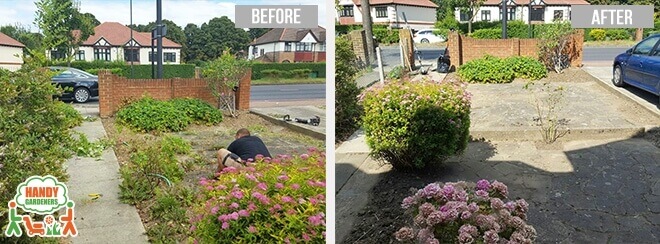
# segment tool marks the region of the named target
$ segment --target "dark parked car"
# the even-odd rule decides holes
[[[98,96],[98,78],[97,76],[78,69],[67,67],[50,67],[51,70],[60,72],[51,79],[53,83],[65,89],[65,91],[61,98],[64,99],[72,99],[80,103],[85,103],[92,97]]]
[[[613,65],[613,84],[620,87],[628,84],[659,96],[659,104],[660,102],[660,34],[656,34],[648,37],[643,40],[624,53],[615,57]]]

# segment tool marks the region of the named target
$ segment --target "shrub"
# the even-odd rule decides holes
[[[399,33],[398,29],[388,29],[388,27],[383,25],[375,25],[373,29],[373,33],[376,38],[380,43],[387,44],[398,43],[399,41]]]
[[[119,68],[113,68],[108,70],[112,71],[110,72],[113,74],[121,76],[123,75],[123,69]],[[104,69],[89,69],[84,71],[94,75],[98,75],[98,71]]]
[[[6,202],[15,196],[17,185],[32,175],[51,175],[64,182],[68,179],[63,163],[72,156],[71,148],[73,140],[71,128],[82,123],[82,116],[69,105],[52,99],[52,95],[59,93],[58,89],[52,85],[51,80],[52,73],[44,69],[36,69],[32,61],[26,58],[25,67],[19,71],[11,72],[0,70],[0,125],[0,201]],[[30,243],[39,241],[24,235],[20,238],[0,237],[0,243]],[[2,204],[0,210],[0,223],[8,223],[7,214],[7,204]]]
[[[592,29],[589,33],[590,38],[595,41],[604,41],[606,37],[606,31],[602,29]]]
[[[265,77],[273,79],[279,79],[285,76],[285,73],[289,73],[288,72],[280,70],[274,69],[266,69],[268,70],[263,70],[261,71],[262,75],[262,77]]]
[[[197,124],[214,125],[220,123],[223,119],[222,112],[208,103],[199,99],[189,98],[178,98],[168,101],[172,103],[177,110],[185,112],[187,116],[191,118],[193,122]]]
[[[326,63],[253,63],[252,66],[252,79],[255,80],[260,79],[264,77],[263,70],[273,69],[283,71],[289,71],[297,69],[310,69],[311,73],[316,74],[317,77],[326,77]]]
[[[358,103],[357,98],[360,93],[355,80],[358,70],[355,64],[356,57],[353,51],[349,40],[344,36],[336,37],[335,65],[335,90],[336,94],[335,107],[335,120],[336,136],[337,140],[343,140],[352,134],[358,127],[362,113],[362,109]]]
[[[388,73],[386,78],[389,79],[399,79],[403,78],[404,73],[404,69],[403,66],[397,65],[399,66],[396,66]]]
[[[510,83],[515,77],[515,73],[505,60],[488,55],[487,55],[482,58],[469,61],[459,67],[458,75],[462,81],[473,83]]]
[[[275,159],[263,158],[257,159],[255,163],[249,163],[247,168],[237,169],[230,167],[223,169],[216,180],[201,179],[199,183],[202,186],[198,204],[193,207],[193,217],[191,221],[191,239],[200,243],[218,243],[225,240],[231,240],[238,243],[255,243],[259,242],[276,243],[300,243],[304,242],[319,243],[325,242],[325,155],[315,149],[296,157],[281,155]]]
[[[444,82],[425,81],[419,82],[402,81],[389,83],[382,87],[373,87],[366,94],[363,101],[365,112],[363,125],[366,135],[366,140],[372,151],[372,156],[377,159],[384,160],[392,164],[396,169],[417,168],[422,168],[428,165],[441,162],[447,157],[462,153],[467,145],[469,133],[470,117],[470,96],[464,88],[461,83],[452,81]]]
[[[407,242],[416,240],[420,243],[436,243],[440,240],[445,243],[532,243],[536,238],[537,234],[535,229],[526,223],[529,204],[523,199],[512,201],[507,200],[508,194],[508,189],[506,185],[497,181],[480,180],[476,183],[459,182],[455,183],[432,183],[419,190],[415,194],[404,199],[401,206],[413,216],[413,226],[402,228],[394,234],[397,240]]]
[[[128,77],[131,75],[131,66],[122,61],[117,61],[109,62],[96,60],[91,62],[83,61],[75,61],[71,62],[71,67],[83,70],[93,74],[97,74],[99,69],[109,69],[113,73],[121,76]],[[189,64],[163,64],[163,78],[194,78],[194,73],[195,65]],[[148,79],[152,78],[152,69],[151,65],[132,65],[133,73],[132,79]],[[52,66],[67,66],[67,62],[57,62],[50,65]]]
[[[192,121],[185,111],[178,110],[173,104],[165,101],[160,101],[149,97],[145,97],[124,107],[117,112],[116,117],[119,124],[125,125],[135,130],[143,132],[157,132],[180,131],[186,128]]]
[[[571,54],[572,56],[569,44],[572,36],[575,32],[575,30],[571,28],[571,24],[566,21],[558,22],[546,25],[545,30],[538,35],[539,40],[538,44],[538,56],[547,69],[560,73],[570,66]]]
[[[305,78],[309,77],[310,73],[312,72],[311,69],[294,69],[289,72],[291,77],[293,78],[297,78],[302,79],[300,78]]]
[[[630,33],[627,30],[623,29],[609,29],[605,31],[605,35],[608,40],[630,40],[632,37]]]
[[[471,35],[471,37],[478,39],[498,39],[502,37],[502,33],[501,29],[481,29],[474,31]]]
[[[506,65],[512,69],[514,73],[515,78],[521,78],[526,79],[537,80],[543,78],[547,76],[547,70],[545,66],[541,62],[534,58],[521,56],[513,56],[505,59]]]

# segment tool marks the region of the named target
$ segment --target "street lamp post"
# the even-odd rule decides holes
[[[507,0],[502,0],[502,39],[507,39],[507,21],[508,17],[507,10]]]

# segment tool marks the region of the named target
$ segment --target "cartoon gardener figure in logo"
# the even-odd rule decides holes
[[[10,221],[7,229],[5,233],[6,236],[10,237],[14,235],[18,237],[22,235],[22,230],[20,227],[20,223],[22,223],[22,216],[18,215],[17,216],[16,209],[17,205],[15,201],[9,201],[8,205],[9,209],[9,221]]]
[[[64,225],[64,229],[63,227],[62,235],[67,235],[76,236],[77,232],[76,227],[73,221],[74,219],[74,208],[73,210],[74,205],[75,205],[73,201],[69,201],[66,206],[67,206],[66,214],[62,216],[61,215],[59,219]]]

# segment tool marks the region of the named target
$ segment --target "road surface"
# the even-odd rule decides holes
[[[616,56],[620,54],[625,52],[629,47],[584,47],[583,52],[583,63],[587,66],[610,66]]]
[[[293,85],[267,85],[251,86],[251,101],[263,101],[300,100],[325,99],[325,84],[297,84]]]

